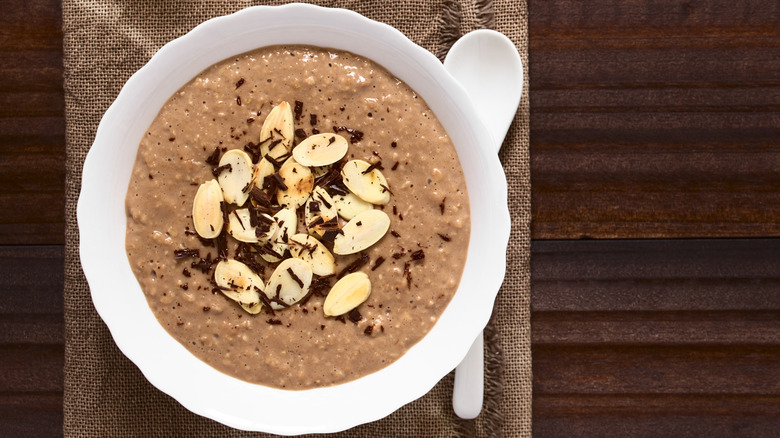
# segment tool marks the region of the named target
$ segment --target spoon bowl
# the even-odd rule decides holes
[[[445,69],[465,88],[484,124],[495,137],[491,145],[497,153],[513,120],[521,99],[523,83],[523,68],[522,61],[513,42],[503,34],[489,29],[481,29],[469,33],[460,38],[449,51],[444,62]]]

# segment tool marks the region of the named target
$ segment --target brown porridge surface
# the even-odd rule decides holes
[[[450,139],[422,98],[383,68],[366,59],[347,52],[300,46],[275,46],[230,58],[205,70],[172,96],[160,111],[140,144],[126,199],[128,219],[126,245],[129,261],[153,312],[167,331],[193,354],[220,371],[249,382],[286,389],[305,389],[347,382],[376,371],[394,362],[430,330],[456,291],[465,261],[470,229],[468,197],[461,167]],[[252,315],[212,288],[213,265],[206,274],[192,264],[207,256],[218,258],[216,247],[208,246],[192,231],[192,200],[200,184],[213,178],[211,165],[205,162],[217,146],[224,151],[258,141],[263,120],[273,106],[282,101],[304,103],[294,127],[307,133],[331,132],[338,127],[364,133],[351,143],[345,159],[380,160],[392,194],[390,203],[382,208],[391,218],[390,232],[364,252],[371,260],[360,269],[369,275],[373,293],[358,309],[362,319],[324,317],[322,310],[323,296],[313,294],[307,302],[278,312]],[[199,258],[174,259],[174,249],[199,249]],[[337,273],[359,256],[337,256]],[[266,283],[275,266],[258,259],[266,268],[260,275]],[[413,261],[411,253],[423,249],[425,258]],[[380,256],[386,260],[376,270],[371,270]],[[232,242],[229,257],[236,248]]]

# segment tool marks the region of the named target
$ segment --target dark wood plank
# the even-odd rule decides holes
[[[776,383],[780,377],[780,265],[780,239],[747,239],[739,240],[591,241],[536,241],[532,243],[532,346],[534,378],[533,423],[535,436],[703,436],[773,436],[780,427],[780,388]]]
[[[780,100],[780,22],[777,2],[762,0],[740,2],[615,0],[586,2],[530,0],[529,13],[532,197],[532,236],[537,239],[602,238],[780,236],[780,209],[766,208],[780,202],[780,127],[776,116]]]
[[[775,437],[778,429],[777,413],[780,408],[780,397],[748,395],[743,396],[657,395],[601,395],[584,397],[573,404],[569,396],[556,397],[535,394],[534,405],[533,436],[538,437],[656,437],[660,436],[681,437],[723,436],[746,437]]]
[[[58,315],[63,315],[64,250],[63,246],[0,246],[0,288],[3,292],[3,298],[0,302],[0,315]]]
[[[31,437],[29,438],[61,437],[63,433],[63,417],[62,406],[63,400],[61,392],[42,392],[33,394],[27,393],[0,393],[0,437],[17,438]]]
[[[780,345],[780,311],[671,312],[534,312],[532,319],[532,342],[534,346],[546,346],[648,345],[690,346],[705,345]]]
[[[536,241],[532,243],[532,310],[536,312],[553,311],[591,312],[612,311],[709,311],[736,310],[780,310],[780,239],[601,241]]]

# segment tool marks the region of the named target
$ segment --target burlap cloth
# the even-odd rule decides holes
[[[232,429],[191,413],[147,382],[138,369],[118,351],[106,327],[94,309],[79,260],[76,209],[83,163],[103,114],[131,74],[144,65],[161,46],[210,18],[234,12],[255,3],[247,1],[177,1],[65,0],[63,6],[65,89],[67,132],[65,312],[66,325],[64,427],[65,436],[115,437],[120,436],[247,436],[252,434]],[[513,232],[507,254],[508,270],[491,323],[486,330],[486,401],[482,414],[474,421],[458,420],[453,413],[451,405],[453,375],[446,376],[430,393],[384,419],[343,432],[345,437],[531,436],[530,279],[530,202],[528,74],[520,110],[500,153],[508,181]],[[509,36],[516,43],[527,67],[527,9],[525,0],[472,1],[426,0],[382,1],[339,0],[314,2],[324,6],[347,8],[395,27],[440,58],[460,35],[478,28],[493,28]]]

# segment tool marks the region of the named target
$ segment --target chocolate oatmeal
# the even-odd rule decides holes
[[[167,101],[141,141],[126,199],[128,219],[126,247],[131,266],[153,312],[166,330],[192,353],[216,369],[249,382],[285,389],[306,389],[348,382],[392,364],[432,328],[456,291],[465,262],[469,238],[469,206],[464,177],[454,146],[426,103],[414,91],[372,61],[346,52],[302,46],[275,46],[230,58],[203,71]]]

